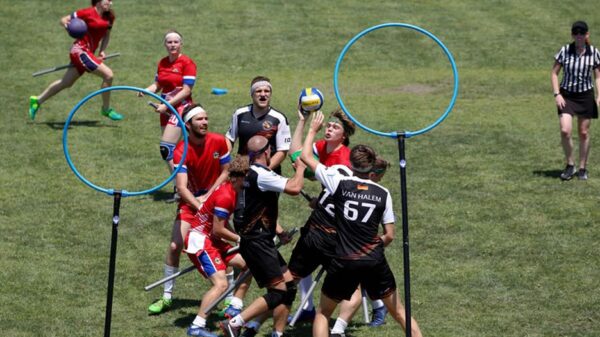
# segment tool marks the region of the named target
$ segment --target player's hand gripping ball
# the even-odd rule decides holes
[[[87,32],[87,27],[86,22],[78,18],[71,18],[71,19],[67,26],[67,30],[70,36],[76,39],[78,39],[84,37]]]
[[[323,95],[317,88],[309,87],[302,90],[299,97],[299,105],[301,112],[305,115],[307,115],[314,111],[321,109],[324,101]]]

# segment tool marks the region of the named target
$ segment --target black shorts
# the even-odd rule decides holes
[[[239,251],[260,288],[272,286],[284,281],[283,277],[283,273],[287,268],[285,261],[277,249],[272,239],[268,235],[254,238],[242,238]]]
[[[593,89],[588,91],[580,93],[574,93],[563,90],[561,90],[561,94],[565,101],[566,105],[562,110],[558,108],[558,114],[566,113],[575,116],[585,118],[598,119],[598,108],[595,101]]]
[[[336,238],[334,234],[325,233],[317,229],[309,228],[309,224],[301,228],[301,235],[296,245],[293,250],[288,267],[294,278],[303,278],[311,274],[321,265],[327,268],[332,257],[335,253]]]
[[[322,293],[335,301],[348,300],[360,284],[371,299],[379,299],[387,297],[396,290],[396,285],[394,276],[384,256],[383,258],[378,261],[345,260],[337,259],[332,260],[322,287]]]

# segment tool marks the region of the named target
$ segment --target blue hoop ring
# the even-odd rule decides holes
[[[398,138],[398,132],[383,132],[372,129],[364,125],[354,118],[344,104],[338,89],[338,76],[339,68],[344,57],[349,49],[358,39],[371,32],[382,28],[391,27],[400,27],[412,29],[424,34],[436,42],[442,49],[448,58],[451,64],[454,78],[454,88],[451,100],[445,112],[432,124],[420,130],[412,132],[410,131],[405,131],[401,134],[406,138],[422,134],[429,131],[441,123],[448,115],[453,108],[458,94],[459,83],[457,67],[451,53],[439,39],[431,33],[424,29],[413,25],[402,23],[386,23],[371,27],[361,32],[352,38],[344,47],[339,56],[335,66],[333,83],[336,98],[341,108],[350,119],[361,128],[376,135],[394,138]]]
[[[104,188],[94,184],[85,178],[76,168],[71,159],[68,149],[67,141],[68,129],[73,117],[80,107],[92,98],[107,91],[120,90],[124,90],[140,92],[153,97],[166,105],[177,118],[182,126],[182,131],[184,142],[184,148],[181,161],[168,178],[158,185],[146,190],[130,192],[122,189],[120,192],[123,197],[132,196],[136,196],[153,193],[155,191],[162,188],[174,178],[181,168],[187,155],[188,143],[187,131],[185,130],[184,123],[181,116],[177,112],[173,106],[160,96],[141,88],[126,86],[112,86],[95,91],[86,96],[78,103],[74,107],[70,112],[63,129],[63,149],[65,157],[69,166],[76,176],[85,184],[95,190],[111,195],[115,195],[115,190]]]

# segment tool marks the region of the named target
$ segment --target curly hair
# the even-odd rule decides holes
[[[246,155],[238,155],[230,162],[229,169],[229,175],[232,177],[242,177],[246,175],[249,170],[249,157]]]
[[[356,127],[355,125],[348,117],[340,108],[335,109],[330,115],[331,118],[335,118],[339,120],[342,124],[342,126],[344,130],[344,134],[345,138],[343,142],[344,145],[347,146],[349,145],[349,138],[355,133]]]

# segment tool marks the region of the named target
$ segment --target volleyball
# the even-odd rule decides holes
[[[82,38],[87,32],[87,27],[86,22],[78,18],[71,18],[71,19],[67,26],[67,30],[70,36],[76,39]]]
[[[309,113],[318,110],[322,107],[324,101],[323,94],[316,88],[311,87],[307,87],[302,90],[299,97],[299,104],[301,111],[305,113]]]

